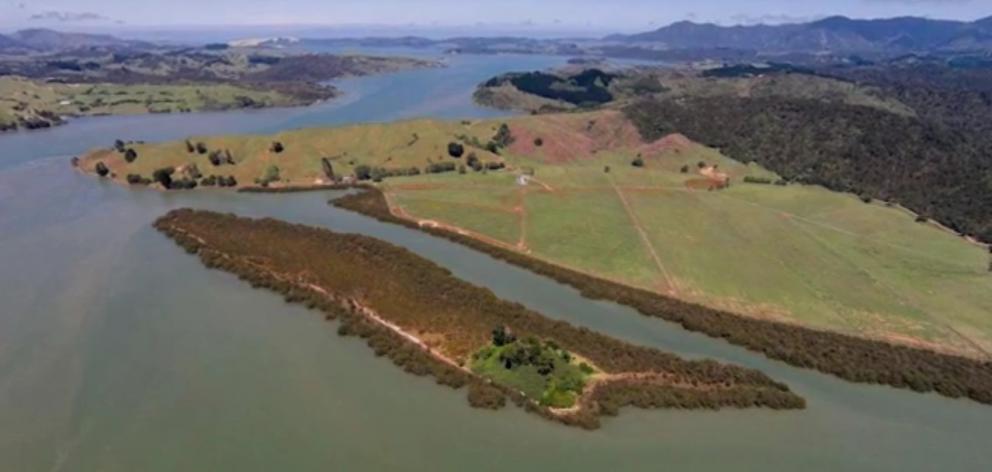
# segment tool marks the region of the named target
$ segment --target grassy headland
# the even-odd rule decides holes
[[[267,219],[255,220],[205,211],[175,210],[156,221],[155,226],[191,253],[197,254],[208,267],[229,271],[259,287],[265,287],[284,294],[286,299],[323,310],[328,318],[342,318],[340,333],[365,336],[378,355],[385,355],[412,373],[435,375],[439,382],[456,387],[470,385],[470,401],[477,407],[499,408],[508,396],[531,411],[570,424],[596,428],[599,414],[616,412],[616,407],[626,405],[698,408],[741,407],[803,408],[805,402],[783,385],[754,370],[705,361],[687,361],[659,350],[636,346],[544,317],[518,304],[500,300],[492,292],[453,277],[448,271],[409,251],[370,237],[340,233]],[[637,391],[636,399],[614,393],[608,386],[615,381]]]
[[[43,128],[63,123],[63,117],[120,114],[171,113],[305,105],[335,97],[337,90],[324,82],[337,78],[384,73],[414,68],[438,67],[436,62],[400,57],[378,57],[353,55],[305,54],[289,55],[275,51],[245,51],[234,49],[219,51],[185,49],[181,50],[124,51],[103,55],[91,55],[67,52],[54,55],[30,55],[23,57],[0,57],[0,131]]]
[[[180,113],[202,111],[216,111],[233,109],[307,105],[312,102],[278,91],[269,91],[228,84],[145,85],[99,84],[71,84],[41,83],[18,77],[0,77],[0,130],[45,128],[62,123],[64,117],[158,113]]]

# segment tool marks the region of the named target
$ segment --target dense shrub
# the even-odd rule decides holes
[[[457,158],[461,158],[464,153],[464,147],[461,143],[452,142],[448,144],[448,154],[452,157]]]
[[[97,162],[94,168],[96,173],[101,177],[106,177],[110,172],[108,167],[102,162]]]
[[[266,168],[266,170],[262,176],[256,179],[256,183],[264,187],[268,186],[271,183],[280,180],[280,171],[279,166],[271,165]]]
[[[152,175],[152,181],[160,184],[166,189],[171,189],[173,182],[172,176],[175,172],[175,169],[172,167],[166,167],[155,170]]]
[[[132,148],[127,148],[124,154],[124,158],[126,162],[130,163],[134,162],[137,158],[138,156],[136,151]]]
[[[457,166],[454,162],[446,161],[447,162],[430,163],[426,168],[426,173],[442,173],[455,171]]]
[[[284,149],[284,145],[280,142],[278,141],[274,141],[270,146],[270,151],[274,153],[282,153]]]
[[[150,179],[143,177],[139,174],[127,174],[126,181],[131,185],[148,185],[152,182]]]

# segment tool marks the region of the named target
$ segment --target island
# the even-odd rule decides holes
[[[449,271],[405,249],[368,236],[342,233],[269,219],[252,219],[201,210],[182,209],[169,212],[155,222],[155,227],[211,268],[228,271],[254,286],[281,293],[288,302],[302,303],[339,323],[338,334],[362,336],[377,355],[387,357],[410,374],[434,376],[437,383],[455,388],[468,387],[468,400],[474,407],[499,409],[509,400],[533,413],[569,425],[596,429],[601,415],[616,415],[621,407],[707,409],[761,407],[780,409],[804,408],[805,401],[782,384],[757,371],[707,360],[690,361],[655,349],[637,346],[561,321],[552,320],[517,303],[499,299],[491,291],[456,278]]]

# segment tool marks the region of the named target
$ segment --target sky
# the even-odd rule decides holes
[[[393,26],[395,30],[437,28],[521,31],[557,31],[593,35],[608,32],[628,32],[649,30],[680,20],[734,24],[801,22],[838,14],[860,18],[872,18],[910,15],[937,18],[971,20],[992,15],[992,0],[605,0],[0,0],[0,29],[8,30],[32,27],[50,27],[64,30],[135,29],[151,27],[161,28],[266,25],[326,26],[365,25]]]

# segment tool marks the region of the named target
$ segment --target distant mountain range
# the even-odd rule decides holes
[[[78,33],[69,33],[46,29],[24,29],[8,35],[0,35],[0,52],[49,52],[78,49],[107,48],[149,48],[154,46],[150,43],[140,41],[121,39],[110,35]]]
[[[834,16],[811,22],[776,25],[723,26],[682,21],[649,32],[627,35],[613,35],[598,39],[541,39],[517,37],[459,37],[440,40],[417,37],[339,38],[314,38],[299,40],[304,44],[364,46],[377,47],[439,47],[453,52],[470,53],[499,53],[503,52],[572,55],[590,55],[663,59],[719,57],[751,57],[787,54],[867,54],[892,56],[910,53],[973,53],[992,54],[992,16],[972,22],[907,17],[865,20]],[[27,29],[8,35],[0,35],[0,53],[56,52],[80,49],[147,49],[155,47],[153,43],[117,38],[109,35],[59,32],[47,29]],[[237,47],[285,47],[298,44],[298,40],[262,39],[233,41],[229,45]],[[695,51],[686,57],[685,51]]]
[[[605,41],[669,49],[702,49],[719,48],[752,50],[769,53],[778,52],[885,52],[889,53],[992,50],[992,17],[970,22],[936,20],[914,17],[864,20],[834,16],[813,22],[777,25],[723,26],[682,21],[650,32],[630,35],[615,35],[607,37]]]

